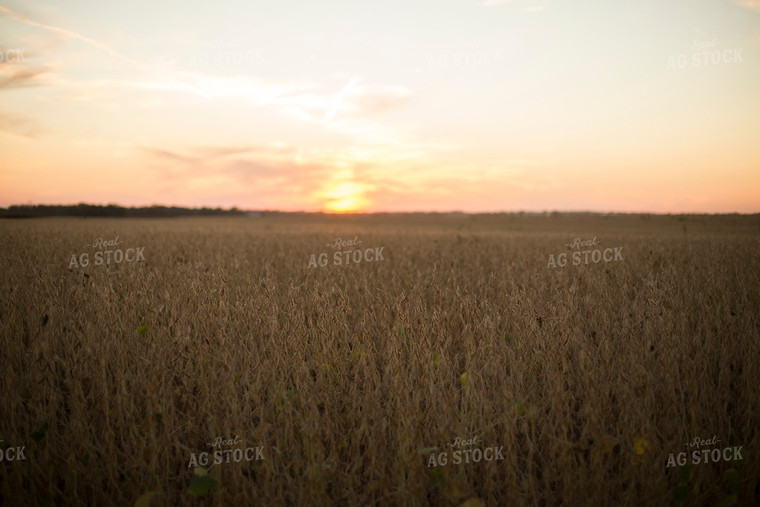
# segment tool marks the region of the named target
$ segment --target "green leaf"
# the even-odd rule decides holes
[[[189,493],[194,496],[202,496],[206,495],[215,488],[216,482],[214,478],[208,475],[206,471],[200,467],[195,469],[195,475],[190,483],[189,489]]]
[[[285,390],[280,393],[277,401],[277,405],[280,407],[284,407],[286,403],[290,402],[293,398],[294,396],[293,391],[289,390]]]
[[[233,377],[233,382],[234,384],[238,384],[240,380],[241,376],[241,373],[235,373]]]
[[[680,485],[675,488],[674,493],[674,501],[678,503],[685,501],[688,495],[689,490],[687,485]]]
[[[161,427],[162,425],[162,414],[160,413],[156,413],[155,412],[154,417],[158,426]]]
[[[439,447],[435,446],[437,447],[431,447],[421,448],[418,450],[418,454],[421,455],[427,455],[434,452],[439,450]]]
[[[141,335],[145,334],[148,331],[149,327],[150,326],[145,325],[141,325],[136,328],[137,333]]]
[[[434,469],[431,473],[429,480],[429,488],[434,489],[443,490],[446,484],[446,479],[444,478],[440,469]]]
[[[144,494],[138,498],[133,507],[154,507],[160,505],[160,501],[161,491],[152,491]]]

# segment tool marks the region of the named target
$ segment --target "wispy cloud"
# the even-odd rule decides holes
[[[733,0],[738,5],[747,8],[756,12],[760,12],[760,0]]]
[[[426,155],[432,147],[412,144],[361,146],[304,149],[282,143],[274,143],[267,145],[233,146],[211,146],[183,149],[160,147],[140,148],[148,157],[148,166],[153,168],[158,187],[164,186],[170,192],[192,191],[206,187],[211,194],[227,192],[231,188],[263,207],[273,195],[288,202],[298,203],[306,208],[319,209],[327,203],[340,203],[346,200],[355,200],[363,206],[372,204],[378,199],[408,187],[411,180],[433,190],[437,187],[440,173],[434,169],[423,170]]]
[[[39,86],[49,84],[53,81],[49,72],[55,68],[50,66],[34,68],[28,66],[14,65],[0,65],[0,89],[24,88],[25,87]]]
[[[172,151],[167,149],[151,148],[144,148],[145,151],[151,155],[159,159],[172,161],[173,162],[179,162],[187,164],[196,164],[202,162],[202,158],[197,156],[190,156],[182,154],[176,151]]]
[[[342,96],[354,86],[359,80],[358,78],[354,77],[334,96],[329,108],[328,108],[322,121],[325,124],[329,122],[334,116],[337,109],[340,105],[341,100]]]
[[[335,167],[331,165],[330,157],[320,153],[303,154],[303,150],[297,150],[291,146],[275,143],[271,145],[233,146],[211,146],[182,150],[159,147],[142,148],[143,152],[148,155],[157,188],[168,195],[194,193],[202,189],[206,197],[229,195],[231,191],[256,207],[267,207],[276,208],[284,206],[282,198],[288,195],[288,201],[301,203],[302,209],[320,207],[325,187],[329,185],[336,173]]]
[[[199,165],[208,164],[224,159],[228,159],[245,155],[265,156],[274,158],[291,157],[296,154],[296,148],[279,143],[274,143],[270,145],[226,146],[211,146],[197,147],[185,150],[169,148],[146,147],[140,148],[146,153],[156,158],[189,164]]]
[[[272,101],[280,106],[282,112],[311,123],[320,123],[334,130],[350,133],[352,131],[357,132],[367,126],[366,121],[372,116],[401,107],[413,96],[411,90],[403,86],[380,84],[360,84],[359,78],[353,78],[336,94],[331,97],[326,84],[314,85],[304,92],[278,97]],[[340,122],[335,118],[339,111]],[[364,121],[363,127],[360,121]]]
[[[42,129],[36,120],[28,117],[9,112],[0,111],[0,132],[29,139],[35,139]]]
[[[351,99],[354,109],[353,114],[358,117],[369,116],[392,110],[402,106],[411,98],[412,92],[408,88],[401,86],[393,86],[383,85],[375,86],[369,85],[356,90],[355,94]]]
[[[107,52],[111,55],[124,61],[128,62],[136,67],[140,66],[138,62],[117,51],[110,46],[106,44],[91,38],[70,30],[37,22],[29,18],[4,7],[0,7],[0,13],[16,21],[32,26],[40,28],[60,34],[68,38],[76,39]]]

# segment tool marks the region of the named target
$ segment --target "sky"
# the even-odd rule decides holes
[[[573,0],[435,0],[224,2],[137,0],[127,2],[0,0],[0,205],[93,203],[138,206],[157,204],[293,211],[362,212],[389,211],[568,211],[689,213],[760,212],[760,0]]]

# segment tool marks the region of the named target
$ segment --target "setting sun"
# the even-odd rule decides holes
[[[325,194],[328,200],[325,206],[326,211],[334,213],[347,213],[360,211],[368,204],[368,200],[361,195],[366,191],[365,186],[351,182],[346,182],[338,185]]]

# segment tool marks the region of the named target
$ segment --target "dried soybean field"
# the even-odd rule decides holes
[[[668,505],[753,505],[760,497],[760,387],[760,216],[540,215],[322,215],[266,214],[257,218],[120,219],[37,219],[0,221],[1,305],[0,495],[7,505]]]

